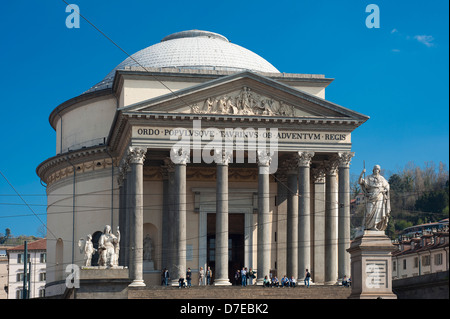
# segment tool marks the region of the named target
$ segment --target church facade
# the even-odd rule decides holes
[[[84,257],[76,243],[90,233],[95,247],[105,225],[110,225],[112,230],[121,229],[119,265],[128,267],[133,286],[160,285],[162,269],[168,268],[172,280],[177,281],[190,268],[196,285],[199,268],[212,267],[214,285],[233,284],[235,271],[246,267],[255,271],[258,285],[266,275],[293,276],[301,280],[308,268],[315,284],[334,284],[345,275],[350,275],[350,258],[346,250],[350,245],[350,205],[349,166],[353,154],[350,134],[369,117],[326,100],[325,89],[333,80],[322,75],[282,73],[258,55],[228,41],[225,37],[211,32],[192,30],[169,35],[159,43],[138,52],[118,65],[104,80],[84,93],[61,104],[50,115],[50,122],[56,133],[56,154],[39,165],[36,172],[47,185],[48,204],[47,279],[46,295],[63,293],[66,275],[65,268],[69,264],[83,265]]]

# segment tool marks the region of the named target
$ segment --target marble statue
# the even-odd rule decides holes
[[[153,245],[152,239],[150,237],[148,233],[144,239],[143,247],[144,255],[144,260],[147,261],[152,261],[152,257]]]
[[[118,254],[119,250],[118,248],[120,241],[120,236],[119,227],[117,227],[117,233],[115,236],[111,231],[111,227],[106,224],[103,234],[100,236],[98,245],[99,259],[99,266],[109,267],[113,267],[118,266]]]
[[[89,267],[91,266],[92,258],[93,254],[97,251],[93,246],[92,240],[92,236],[90,235],[91,234],[87,235],[87,240],[81,239],[79,240],[78,245],[80,249],[80,253],[84,252],[85,266]]]
[[[365,179],[363,176],[366,170],[364,169],[360,175],[359,179],[359,183],[364,194],[365,200],[365,224],[364,226],[366,230],[372,230],[385,231],[388,223],[391,210],[390,205],[390,188],[388,183],[384,177],[379,174],[381,170],[379,165],[375,165],[373,169],[373,174],[368,176]]]

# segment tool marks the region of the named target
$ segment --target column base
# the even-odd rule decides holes
[[[255,284],[257,286],[263,286],[264,282],[264,278],[257,278]]]
[[[133,282],[127,287],[144,287],[146,286],[144,282],[144,280],[133,280]]]
[[[216,279],[214,282],[214,286],[229,286],[233,285],[229,282],[229,279]]]

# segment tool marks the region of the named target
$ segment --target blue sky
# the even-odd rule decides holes
[[[113,1],[71,0],[90,21],[130,54],[158,42],[166,35],[183,30],[198,29],[220,33],[233,42],[257,53],[273,64],[280,72],[321,74],[335,79],[326,90],[326,99],[369,116],[369,120],[354,132],[352,136],[354,155],[350,173],[359,175],[365,161],[367,169],[378,163],[388,172],[395,173],[411,161],[420,166],[428,161],[449,163],[449,83],[448,0],[414,1],[302,0],[288,1],[147,1],[141,0]],[[0,14],[0,59],[3,63],[0,83],[2,123],[0,127],[1,141],[0,170],[10,184],[0,175],[0,234],[9,226],[14,235],[36,235],[41,222],[36,215],[45,223],[46,204],[45,189],[34,171],[41,162],[55,154],[55,133],[48,121],[49,113],[61,103],[80,94],[98,82],[127,56],[85,21],[81,20],[79,29],[68,29],[65,24],[66,6],[62,0],[24,1],[4,0]],[[365,8],[372,3],[378,5],[380,12],[380,28],[367,28]],[[23,197],[23,202],[12,187]]]

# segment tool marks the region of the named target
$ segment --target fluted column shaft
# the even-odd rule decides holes
[[[337,176],[337,162],[334,160],[330,160],[326,169],[326,194],[325,217],[325,261],[326,265],[325,270],[325,284],[335,284],[337,281],[338,272],[337,271],[337,242],[338,230],[337,226],[338,216],[338,199]]]
[[[298,278],[298,203],[298,172],[291,167],[287,173],[287,184],[288,188],[287,205],[287,260],[286,268],[289,278],[294,275],[294,278]]]
[[[269,169],[271,158],[270,156],[258,154],[258,221],[257,244],[257,285],[263,285],[264,276],[269,276],[270,270],[270,255],[271,251],[270,238],[270,214],[269,216],[270,208]]]
[[[298,152],[298,175],[299,195],[298,202],[299,200],[298,209],[299,209],[298,228],[298,280],[303,280],[306,269],[311,270],[311,202],[310,177],[310,166],[313,155],[314,157],[314,152]]]
[[[130,165],[130,190],[129,195],[131,198],[131,210],[133,217],[133,226],[134,234],[132,243],[133,251],[133,264],[131,265],[133,269],[133,280],[130,286],[136,287],[145,285],[143,278],[143,164],[145,157],[146,149],[135,147],[130,147],[129,151]]]
[[[174,230],[176,234],[176,252],[175,259],[173,260],[175,267],[175,273],[170,275],[174,281],[181,277],[185,278],[186,270],[186,163],[175,163],[175,198],[174,221]],[[175,277],[171,276],[175,275]]]
[[[230,155],[224,154],[226,155],[220,156],[216,159],[217,167],[216,206],[216,235],[215,258],[215,285],[231,285],[228,276],[228,163],[230,159]]]
[[[350,254],[346,251],[350,246],[350,187],[349,166],[351,158],[355,155],[351,152],[346,152],[344,153],[339,153],[339,206],[338,235],[338,278],[342,278],[345,275],[350,278]]]

